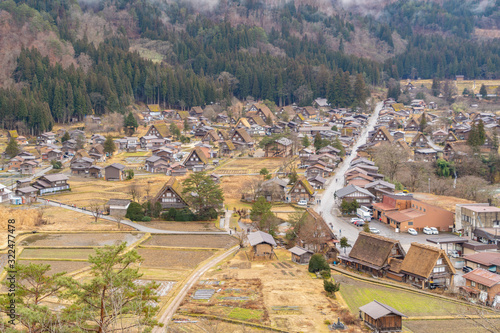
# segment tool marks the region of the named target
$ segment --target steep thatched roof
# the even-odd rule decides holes
[[[166,190],[169,189],[173,192],[187,205],[189,204],[185,201],[185,200],[182,195],[182,190],[180,185],[176,178],[177,177],[171,177],[163,186],[153,199],[153,202],[157,202],[160,201],[161,197]]]
[[[400,245],[399,241],[381,236],[364,232],[360,232],[360,233],[349,255],[349,257],[380,267],[382,267],[388,264],[388,260],[394,247],[397,245],[404,256],[404,251]]]
[[[442,258],[444,263],[448,264],[449,271],[455,274],[455,270],[444,250],[431,246],[413,242],[405,258],[401,267],[401,271],[407,273],[428,279],[438,259]]]

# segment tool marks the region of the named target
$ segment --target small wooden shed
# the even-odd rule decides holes
[[[375,300],[359,308],[360,313],[360,317],[366,325],[376,332],[398,332],[402,331],[402,317],[408,317],[391,307]]]
[[[272,235],[261,231],[255,231],[257,232],[252,232],[248,234],[248,240],[251,246],[252,246],[251,257],[252,260],[260,257],[266,259],[272,259],[275,254],[273,249],[277,245]]]
[[[289,249],[290,253],[291,251],[291,260],[296,263],[301,264],[308,264],[310,259],[314,253],[313,252],[298,246]]]

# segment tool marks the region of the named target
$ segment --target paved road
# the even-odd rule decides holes
[[[162,328],[160,327],[153,328],[153,333],[159,333],[168,332],[168,324],[171,319],[186,296],[187,292],[190,290],[203,274],[211,268],[238,250],[240,246],[236,246],[223,253],[223,254],[213,259],[193,273],[183,287],[179,292],[174,299],[168,306],[166,310],[158,320],[161,324],[162,323],[166,326]]]
[[[120,223],[131,227],[137,230],[142,232],[146,232],[154,234],[190,234],[215,235],[228,234],[228,231],[179,231],[163,230],[147,227],[143,225],[135,223],[131,221],[127,220],[117,220],[114,216],[101,215],[99,218],[105,219],[111,221]],[[60,207],[77,212],[93,216],[92,212],[78,208],[74,207],[61,203],[41,198],[37,198],[38,201],[56,207]]]
[[[321,203],[314,208],[319,213],[320,213],[328,224],[332,223],[335,234],[341,237],[347,237],[350,244],[354,244],[360,230],[349,223],[337,217],[338,211],[335,206],[334,197],[334,193],[338,190],[344,187],[344,175],[352,161],[356,156],[359,146],[365,144],[369,132],[373,130],[375,125],[376,125],[379,113],[382,108],[382,103],[378,103],[374,111],[368,120],[367,124],[357,141],[352,148],[351,152],[338,167],[336,171],[335,176],[330,179],[324,192],[321,199]]]

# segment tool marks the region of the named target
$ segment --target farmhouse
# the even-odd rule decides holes
[[[384,333],[385,332],[402,332],[402,317],[408,317],[391,307],[379,302],[375,300],[359,308],[360,317],[366,325],[376,332]]]
[[[32,186],[38,189],[40,196],[48,193],[53,193],[61,191],[67,190],[71,187],[67,184],[68,176],[61,174],[50,174],[52,175],[47,175],[39,177]]]
[[[344,265],[357,269],[359,271],[364,271],[373,275],[381,277],[385,275],[397,278],[402,274],[395,272],[390,272],[391,266],[391,261],[395,259],[403,259],[406,254],[399,241],[370,233],[360,232],[360,233],[348,256],[340,255],[339,258]]]
[[[477,268],[472,271],[463,275],[465,282],[465,286],[460,286],[460,293],[469,299],[490,306],[500,304],[500,275],[481,268]]]
[[[179,184],[175,177],[171,177],[164,185],[153,199],[153,203],[159,202],[164,210],[171,209],[169,208],[174,208],[178,209],[187,207],[188,203],[184,199],[182,196],[182,192]]]
[[[80,175],[84,175],[89,173],[89,168],[93,165],[94,161],[92,158],[86,157],[82,157],[71,162],[70,167],[72,174]]]
[[[401,271],[399,271],[405,275],[405,282],[422,289],[427,288],[433,288],[433,286],[447,287],[451,287],[453,283],[453,276],[456,272],[449,258],[446,254],[444,250],[431,246],[413,242],[401,266]]]
[[[335,198],[340,201],[344,200],[348,202],[353,202],[355,199],[359,204],[367,206],[371,206],[373,201],[375,197],[371,192],[363,188],[359,187],[355,185],[349,185],[345,187],[336,191],[334,195]]]
[[[162,122],[163,123],[159,123],[151,125],[145,135],[144,134],[145,137],[150,136],[154,136],[161,139],[166,138],[168,135],[168,129],[167,124]]]
[[[310,203],[314,198],[315,194],[314,190],[307,180],[303,176],[293,185],[288,193],[288,201],[293,203],[297,203],[301,200],[305,200]]]
[[[204,151],[200,147],[196,147],[190,152],[184,162],[184,165],[187,169],[192,170],[195,168],[200,168],[200,166],[203,170],[204,168],[208,163],[208,158]]]
[[[275,256],[274,249],[276,243],[274,239],[270,234],[260,231],[255,231],[257,232],[252,232],[248,234],[248,240],[252,249],[250,255],[252,260],[257,259],[255,258],[271,259]]]

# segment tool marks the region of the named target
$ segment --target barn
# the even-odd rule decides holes
[[[391,307],[375,300],[359,308],[360,314],[360,319],[362,319],[366,325],[376,332],[398,332],[402,331],[402,317],[408,317]]]
[[[248,234],[248,240],[252,248],[251,254],[251,259],[253,260],[257,258],[272,259],[275,254],[273,249],[276,245],[274,238],[270,234],[260,231],[255,231],[257,232],[252,232]]]

